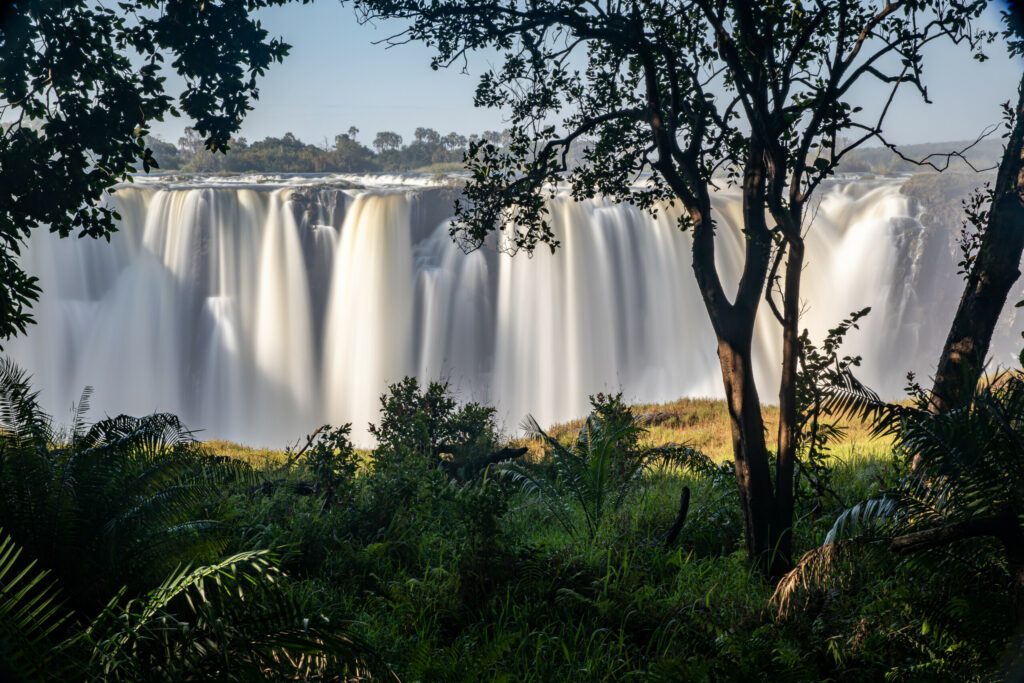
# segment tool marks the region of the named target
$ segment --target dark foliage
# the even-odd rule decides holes
[[[223,152],[258,94],[257,80],[270,65],[286,56],[289,47],[268,35],[252,14],[260,8],[281,3],[285,0],[224,0],[197,2],[193,0],[129,0],[112,9],[84,2],[51,2],[28,0],[7,6],[0,19],[0,333],[0,341],[23,332],[32,321],[29,311],[41,285],[18,265],[18,256],[32,232],[43,227],[62,236],[106,238],[115,230],[115,213],[103,201],[104,193],[139,169],[147,171],[156,166],[154,151],[145,141],[152,122],[180,113],[191,118],[207,149]],[[184,79],[184,88],[177,102],[164,91],[167,73],[175,73]]]
[[[368,650],[340,624],[330,624],[297,599],[272,553],[262,550],[223,555],[232,538],[225,504],[236,489],[251,489],[256,476],[247,465],[207,454],[174,416],[157,414],[142,418],[120,416],[85,425],[88,391],[80,403],[69,431],[56,431],[40,409],[24,374],[6,360],[0,364],[0,598],[0,673],[13,680],[149,680],[172,681],[207,679],[249,681],[273,674],[298,679],[358,671]]]
[[[819,548],[809,551],[790,575],[781,582],[773,599],[782,614],[803,614],[816,607],[824,596],[837,590],[859,593],[874,581],[877,572],[899,571],[922,581],[921,609],[925,623],[949,644],[948,657],[902,669],[903,675],[935,675],[965,677],[989,660],[1021,665],[1021,642],[1008,642],[1007,636],[1024,613],[1024,476],[1020,456],[1024,435],[1024,376],[1019,369],[1005,372],[977,390],[966,405],[939,413],[930,409],[930,397],[918,388],[910,404],[888,404],[848,376],[839,386],[824,387],[830,398],[824,403],[838,415],[860,415],[873,422],[876,433],[891,435],[902,474],[887,490],[840,513]],[[950,581],[970,586],[970,594],[949,602]],[[986,601],[985,619],[980,622],[966,605]]]
[[[473,470],[445,468],[453,443],[484,452],[513,447],[498,436],[491,408],[457,402],[443,384],[396,383],[382,399],[374,452],[353,450],[346,427],[318,430],[305,448],[259,471],[205,452],[172,417],[118,418],[56,432],[39,409],[23,375],[6,365],[0,387],[0,493],[0,674],[22,680],[352,680],[392,677],[382,659],[406,680],[754,680],[985,679],[995,672],[1009,642],[1013,611],[1007,596],[1007,564],[998,543],[964,538],[947,553],[932,549],[887,569],[880,529],[892,528],[889,540],[989,515],[986,505],[1017,505],[1020,484],[999,471],[1024,411],[1016,375],[1005,379],[967,415],[928,418],[914,406],[894,408],[890,426],[921,416],[904,448],[935,451],[936,466],[913,487],[891,476],[884,463],[838,464],[821,457],[830,484],[845,498],[879,500],[842,516],[826,548],[859,549],[842,557],[817,551],[832,563],[802,564],[806,576],[781,619],[768,609],[770,588],[742,559],[742,517],[732,469],[683,446],[649,447],[642,422],[618,396],[595,396],[591,416],[568,443],[545,437],[546,455],[502,470],[523,473],[509,482],[490,465]],[[823,537],[841,509],[830,497],[798,498],[801,548]],[[878,403],[852,382],[844,389],[847,406]],[[857,547],[830,541],[868,528],[875,532]],[[680,491],[688,491],[684,522],[675,529]],[[897,495],[914,504],[895,515]],[[831,571],[828,591],[813,582]],[[949,428],[935,429],[932,419],[950,420]],[[537,481],[548,499],[523,483]]]

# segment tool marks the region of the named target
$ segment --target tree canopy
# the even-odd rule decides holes
[[[153,150],[145,141],[153,122],[174,114],[192,118],[196,132],[206,149],[223,151],[258,94],[257,79],[288,53],[288,45],[270,37],[253,14],[258,8],[281,4],[286,0],[125,0],[116,10],[81,1],[54,3],[37,0],[4,3],[0,26],[0,282],[0,341],[25,330],[32,320],[29,308],[40,292],[40,284],[19,266],[18,256],[33,231],[42,226],[57,234],[107,238],[115,229],[116,214],[102,201],[105,193],[136,170],[148,170],[155,165]],[[177,99],[166,91],[166,76],[176,72],[185,82]]]
[[[503,231],[511,249],[558,245],[545,200],[567,184],[577,200],[602,195],[656,212],[681,205],[681,226],[692,231],[694,273],[717,337],[725,391],[732,416],[736,473],[743,499],[748,551],[754,563],[776,575],[788,569],[797,440],[796,383],[799,354],[800,281],[806,213],[812,196],[847,154],[869,140],[884,140],[884,121],[899,91],[908,86],[927,99],[923,50],[940,38],[967,45],[976,59],[986,59],[981,47],[995,35],[974,25],[987,4],[983,1],[899,0],[882,3],[846,0],[752,2],[748,0],[536,0],[356,0],[365,20],[400,19],[407,26],[391,42],[421,41],[435,48],[434,69],[462,63],[473,50],[497,50],[503,58],[481,76],[474,103],[508,111],[509,141],[500,147],[486,140],[471,144],[466,160],[473,177],[457,207],[452,233],[468,249],[481,245],[491,231]],[[753,325],[763,295],[783,328],[783,360],[776,470],[772,478],[752,360]],[[715,265],[716,215],[710,197],[722,185],[742,191],[745,262],[733,295]],[[855,85],[871,81],[889,90],[880,106],[865,110],[854,101]],[[579,164],[571,168],[566,157],[574,140],[592,138]]]

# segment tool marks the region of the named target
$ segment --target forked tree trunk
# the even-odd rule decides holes
[[[969,401],[980,378],[993,333],[1010,291],[1020,274],[1019,269],[1024,242],[1024,77],[1022,77],[1016,111],[1016,120],[1000,164],[987,226],[937,367],[931,397],[931,410],[940,412],[962,405]]]
[[[752,566],[764,575],[772,576],[786,564],[779,564],[776,552],[784,534],[791,526],[791,520],[782,519],[778,513],[765,440],[765,430],[760,401],[754,377],[752,347],[755,321],[768,271],[772,241],[765,217],[765,181],[762,151],[755,146],[751,149],[743,183],[744,203],[745,263],[734,302],[727,301],[715,271],[713,237],[710,222],[696,223],[694,238],[694,270],[717,337],[719,358],[730,422],[735,469],[744,519],[746,547]]]

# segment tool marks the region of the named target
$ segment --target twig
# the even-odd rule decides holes
[[[288,460],[286,462],[285,467],[291,467],[312,445],[316,437],[329,426],[325,424],[319,427],[307,436],[306,444],[300,449],[289,456]]]

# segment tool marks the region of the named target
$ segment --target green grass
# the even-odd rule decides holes
[[[458,405],[444,385],[405,379],[385,395],[375,451],[355,451],[345,428],[321,431],[301,459],[283,451],[209,440],[199,449],[173,435],[191,434],[172,415],[104,423],[112,445],[75,452],[84,439],[68,440],[29,418],[19,432],[0,432],[0,504],[5,531],[56,577],[82,625],[119,590],[126,610],[146,599],[173,567],[226,561],[240,553],[263,552],[274,568],[265,596],[224,620],[219,599],[203,622],[187,614],[192,598],[175,600],[139,641],[132,620],[111,622],[130,636],[119,660],[147,672],[195,669],[192,674],[160,680],[207,680],[240,665],[225,627],[247,629],[241,657],[251,641],[262,649],[263,606],[278,610],[273,633],[289,634],[313,622],[352,641],[375,669],[391,668],[402,681],[961,681],[997,680],[1000,666],[1022,651],[1013,627],[1017,617],[1005,554],[998,544],[972,539],[940,552],[898,557],[874,531],[820,550],[829,528],[855,504],[885,492],[892,500],[911,471],[860,423],[852,423],[812,485],[803,470],[795,488],[794,545],[796,557],[811,550],[813,580],[797,589],[783,612],[772,599],[774,585],[747,562],[739,492],[730,459],[730,428],[722,401],[691,399],[628,408],[615,398],[595,398],[590,428],[578,439],[579,420],[549,430],[569,448],[530,442],[534,455],[510,466],[471,467],[505,444],[488,409]],[[956,453],[981,447],[1014,420],[1005,455],[1017,459],[1023,401],[980,426]],[[305,678],[282,658],[262,670],[268,680],[357,680],[344,662],[336,661],[323,677]],[[164,645],[167,632],[189,641],[195,628],[213,628],[195,647],[208,671]],[[643,448],[684,443],[708,453],[718,464],[688,452],[670,464]],[[73,636],[80,670],[97,662],[89,637]],[[668,540],[682,498],[690,503],[681,533]],[[438,441],[462,444],[446,463],[435,453]],[[31,396],[24,381],[13,375],[14,397]],[[1005,486],[1013,467],[994,468],[997,486]],[[767,430],[775,430],[777,409],[765,407]],[[0,619],[0,650],[9,645]],[[32,405],[8,413],[31,416]],[[10,587],[0,570],[0,595]],[[250,581],[237,597],[254,594]],[[649,429],[637,434],[637,416]]]
[[[841,584],[841,590],[796,619],[778,620],[770,606],[771,585],[750,571],[743,549],[742,522],[732,478],[717,482],[680,471],[652,471],[593,539],[570,536],[533,499],[502,486],[457,488],[435,474],[417,476],[414,492],[380,473],[363,473],[352,503],[324,512],[314,498],[297,499],[282,492],[272,499],[245,504],[241,512],[246,527],[267,545],[288,543],[289,570],[298,578],[297,590],[332,619],[353,620],[356,629],[405,681],[616,681],[881,680],[891,673],[894,680],[983,680],[975,675],[994,665],[1002,646],[1002,598],[982,607],[992,584],[942,581],[942,572],[892,563],[864,564],[860,580]],[[827,500],[820,510],[806,493],[798,500],[797,550],[817,546],[842,506],[879,493],[894,477],[888,459],[862,455],[834,463],[833,483],[843,502]],[[693,489],[690,516],[676,545],[665,547],[661,537],[673,520],[682,485]],[[969,606],[980,615],[965,622],[945,605]]]
[[[737,484],[729,467],[654,464],[640,475],[623,475],[625,497],[606,507],[593,527],[580,534],[591,498],[577,495],[536,442],[523,470],[552,484],[558,510],[500,468],[467,475],[448,472],[427,457],[434,432],[404,430],[438,415],[425,410],[418,390],[393,401],[404,384],[388,399],[381,444],[372,455],[324,432],[305,457],[284,468],[289,452],[213,440],[203,443],[204,452],[247,462],[253,469],[217,461],[238,471],[238,482],[210,488],[195,504],[214,520],[209,538],[224,555],[267,548],[280,564],[280,595],[300,613],[349,632],[403,681],[655,681],[988,680],[1006,651],[1014,615],[998,560],[956,570],[939,558],[920,557],[910,564],[884,551],[858,555],[850,567],[840,567],[828,591],[810,596],[792,615],[779,616],[771,604],[773,585],[748,564]],[[849,506],[888,490],[901,474],[885,442],[871,439],[865,425],[852,423],[828,466],[831,494],[818,497],[805,480],[797,490],[794,539],[797,555],[820,545],[837,516]],[[653,446],[679,442],[702,450],[719,462],[730,459],[730,428],[722,401],[684,399],[663,404],[635,406],[633,414],[649,416],[642,440]],[[666,543],[684,488],[689,491],[689,513],[677,539]],[[572,442],[580,420],[552,427],[555,437]],[[776,427],[777,409],[764,408],[769,432]],[[496,436],[479,447],[488,452],[503,442]],[[11,484],[24,481],[23,473],[12,469]]]

